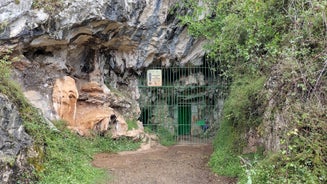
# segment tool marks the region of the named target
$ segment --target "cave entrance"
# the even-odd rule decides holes
[[[215,68],[218,66],[202,65],[200,66],[183,66],[169,67],[155,66],[147,68],[142,74],[139,80],[139,87],[140,97],[139,102],[141,110],[141,115],[139,120],[142,121],[146,131],[154,133],[158,135],[159,139],[163,139],[166,144],[174,143],[208,143],[217,131],[219,124],[218,119],[222,107],[221,98],[225,85],[218,77],[218,73]]]

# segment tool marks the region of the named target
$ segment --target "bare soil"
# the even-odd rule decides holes
[[[132,184],[232,184],[236,183],[236,179],[226,177],[218,176],[211,172],[207,164],[213,149],[211,145],[178,145],[170,147],[157,146],[148,150],[129,152],[124,152],[116,154],[111,154],[101,153],[94,156],[94,161],[91,163],[96,167],[107,169],[112,179],[107,183]]]

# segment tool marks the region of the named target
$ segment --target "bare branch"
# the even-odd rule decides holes
[[[320,80],[322,76],[326,69],[327,65],[327,59],[324,64],[324,66],[320,73],[315,85],[313,89],[313,91],[314,93],[317,87],[320,82]]]

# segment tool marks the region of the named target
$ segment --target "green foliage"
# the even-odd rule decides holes
[[[232,147],[229,147],[233,153],[237,154],[241,153],[246,143],[245,137],[240,136],[250,130],[250,128],[255,128],[261,123],[262,119],[262,114],[264,110],[263,104],[264,98],[260,93],[264,86],[265,81],[265,77],[258,77],[250,75],[249,76],[243,75],[245,76],[241,76],[232,83],[229,96],[226,100],[224,107],[223,114],[223,122],[227,124],[232,127],[232,131],[230,136],[233,138]]]
[[[105,180],[107,173],[103,170],[92,167],[90,163],[94,154],[98,152],[114,152],[128,150],[133,150],[138,148],[140,144],[127,139],[114,140],[108,137],[104,137],[96,136],[88,138],[84,138],[77,135],[65,128],[66,123],[63,121],[59,121],[55,122],[56,127],[60,130],[60,132],[52,131],[44,124],[40,124],[40,118],[36,116],[35,112],[27,113],[26,110],[22,114],[24,115],[24,119],[27,131],[35,140],[35,144],[39,147],[44,148],[44,149],[40,157],[32,159],[32,163],[37,169],[37,174],[39,179],[38,183],[94,183],[101,180]]]
[[[171,146],[176,144],[177,142],[176,135],[172,133],[164,127],[159,125],[155,125],[147,126],[149,125],[144,125],[144,131],[147,133],[152,134],[156,134],[158,136],[159,142],[161,145],[166,146]]]
[[[5,82],[3,81],[8,80],[8,78],[10,75],[11,60],[10,59],[12,52],[12,50],[8,48],[4,47],[1,47],[0,50],[0,74],[1,72],[0,78],[0,82]],[[0,30],[1,28],[3,26],[0,26]]]
[[[128,130],[138,129],[138,127],[137,120],[127,120],[126,122],[128,126]]]
[[[167,146],[171,146],[175,144],[176,144],[176,136],[170,132],[165,128],[160,126],[157,131],[157,134],[159,139],[159,143],[162,145]]]
[[[270,155],[264,160],[258,163],[253,167],[249,169],[252,183],[327,183],[327,133],[326,135],[327,127],[326,123],[327,121],[326,111],[327,112],[326,106],[321,106],[320,102],[312,102],[303,104],[298,102],[294,102],[290,109],[285,112],[284,118],[288,121],[291,126],[286,130],[282,140],[283,148],[280,152]],[[244,174],[240,179],[240,183],[247,183],[249,176]]]
[[[104,137],[96,136],[88,138],[84,138],[77,135],[65,128],[66,123],[63,121],[59,121],[55,122],[56,127],[61,131],[59,132],[50,130],[39,115],[37,111],[29,106],[22,108],[21,113],[23,117],[26,130],[30,135],[32,135],[35,141],[35,148],[37,148],[39,156],[29,161],[36,169],[38,178],[40,183],[94,183],[100,180],[105,180],[107,173],[103,170],[92,167],[90,162],[91,162],[93,154],[100,152],[114,152],[126,150],[133,150],[138,148],[140,144],[131,140],[125,139],[114,140],[108,137]]]
[[[67,127],[68,123],[64,120],[55,120],[57,121],[53,121],[53,123],[58,130],[61,131],[65,131]]]
[[[223,112],[224,116],[214,144],[215,151],[212,156],[209,164],[214,172],[223,175],[235,177],[241,174],[242,169],[237,155],[242,153],[243,148],[245,145],[246,141],[242,135],[248,131],[251,127],[255,127],[260,123],[263,110],[259,107],[263,99],[261,97],[260,92],[265,81],[265,77],[256,77],[251,75],[249,76],[241,76],[232,83],[230,94],[225,103]]]
[[[260,124],[262,119],[273,125],[280,120],[287,128],[276,132],[284,144],[281,151],[247,166],[240,179],[240,183],[326,183],[326,131],[327,78],[326,74],[327,66],[327,1],[321,0],[292,0],[288,1],[270,0],[265,1],[245,0],[238,0],[234,1],[226,0],[217,1],[213,0],[203,0],[205,6],[196,0],[180,3],[179,7],[187,7],[193,9],[181,17],[182,23],[188,25],[190,33],[196,37],[203,37],[211,41],[206,47],[212,60],[219,62],[223,75],[231,77],[234,81],[231,87],[230,95],[226,101],[223,121],[219,131],[215,145],[215,152],[210,163],[216,172],[228,175],[238,169],[226,169],[230,171],[225,174],[221,166],[225,157],[229,159],[228,163],[236,163],[235,158],[229,156],[240,152],[245,142],[240,138],[248,127],[264,128]],[[240,77],[246,74],[269,76],[268,90],[249,87],[257,78],[249,77],[240,82]],[[270,112],[272,117],[263,117],[263,110]],[[266,97],[259,95],[264,93],[266,93]],[[251,88],[255,91],[248,90]]]
[[[67,130],[59,133],[57,132],[49,132],[46,137],[45,141],[47,145],[45,150],[46,154],[44,162],[44,170],[39,173],[40,180],[39,183],[95,183],[105,179],[107,173],[103,170],[92,167],[91,164],[92,156],[97,152],[113,152],[136,149],[139,145],[138,143],[134,143],[126,139],[118,140],[113,140],[110,138],[96,136],[91,138],[83,138],[76,135]]]
[[[90,163],[94,154],[98,152],[114,152],[128,150],[133,150],[139,148],[139,143],[126,139],[113,140],[112,138],[96,136],[88,138],[84,138],[77,135],[65,128],[65,121],[59,121],[54,124],[62,131],[58,132],[49,130],[45,125],[34,122],[26,122],[25,120],[27,132],[34,136],[37,146],[45,149],[40,151],[41,155],[37,158],[32,158],[31,163],[37,168],[37,174],[39,179],[38,183],[94,183],[100,180],[105,180],[107,173],[103,170],[92,167]]]
[[[30,109],[27,100],[24,96],[18,84],[13,81],[10,77],[11,71],[11,65],[14,60],[16,60],[16,58],[12,56],[12,49],[7,48],[5,47],[1,47],[0,50],[0,74],[1,72],[0,79],[0,93],[1,93],[7,96],[13,103],[19,107],[21,112],[23,111],[27,111]],[[29,116],[29,112],[27,112],[25,116]]]
[[[282,11],[283,7],[276,8],[277,1],[272,0],[266,1],[255,1],[249,0],[243,1],[234,1],[224,0],[219,2],[207,0],[208,8],[203,8],[202,4],[194,3],[191,4],[192,11],[187,15],[181,17],[182,23],[188,25],[189,31],[193,36],[206,38],[211,41],[206,47],[209,53],[208,55],[222,65],[225,69],[225,75],[232,76],[235,69],[242,65],[246,65],[241,69],[248,69],[253,72],[257,72],[265,66],[269,64],[269,56],[275,56],[279,51],[279,45],[281,38],[281,34],[287,29],[286,24],[286,18],[277,13]],[[185,3],[189,6],[190,3]],[[192,2],[198,2],[196,0]]]
[[[230,93],[225,103],[223,112],[224,114],[224,120],[228,121],[229,124],[242,132],[249,130],[249,128],[258,126],[261,122],[262,114],[264,110],[262,106],[263,105],[264,97],[260,93],[264,86],[266,80],[265,76],[259,77],[251,75],[242,75],[237,78],[232,84],[230,89]]]
[[[233,132],[233,129],[231,125],[226,120],[221,123],[221,125],[214,142],[214,147],[215,151],[214,152],[211,156],[209,163],[209,165],[213,171],[221,175],[233,177],[236,177],[240,175],[242,171],[242,168],[236,153],[232,152],[233,143],[237,135]]]

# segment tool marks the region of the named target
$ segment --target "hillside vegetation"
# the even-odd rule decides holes
[[[218,70],[223,78],[232,81],[228,98],[226,100],[222,122],[215,144],[215,152],[212,156],[210,163],[213,170],[219,174],[238,177],[240,183],[327,183],[327,177],[327,95],[327,1],[321,0],[267,0],[263,1],[253,0],[219,0],[205,0],[201,2],[195,0],[182,2],[177,7],[185,9],[185,14],[181,16],[182,23],[188,25],[190,34],[196,37],[204,37],[211,42],[206,46],[208,53],[208,58],[221,64]],[[247,143],[245,134],[254,129],[263,142],[263,147],[257,147],[257,153],[242,156],[243,150]],[[240,159],[245,163],[241,166]],[[274,140],[274,145],[268,144]]]

